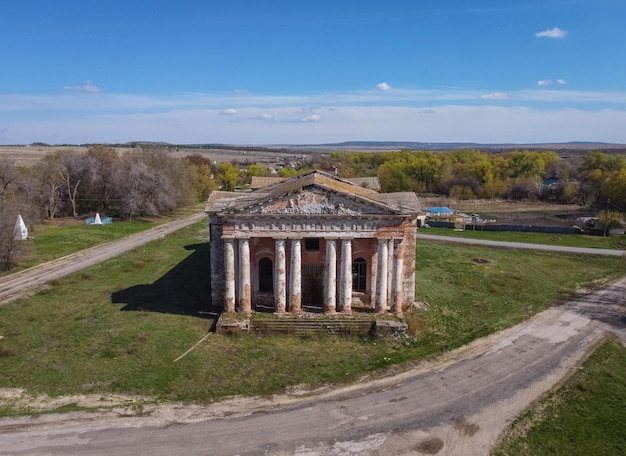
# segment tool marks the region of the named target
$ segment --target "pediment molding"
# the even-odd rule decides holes
[[[390,215],[392,212],[381,207],[375,203],[369,204],[365,201],[359,201],[355,198],[350,198],[320,189],[314,188],[296,192],[274,199],[261,202],[254,207],[250,207],[247,212],[251,214],[274,215],[326,215],[349,216],[356,216],[377,214],[378,215]]]

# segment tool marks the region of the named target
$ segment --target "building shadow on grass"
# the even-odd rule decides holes
[[[111,300],[113,304],[125,304],[121,311],[143,311],[195,316],[205,318],[215,318],[214,309],[211,308],[210,261],[210,251],[208,243],[184,246],[186,250],[190,250],[194,252],[152,284],[146,285],[137,285],[112,293]]]

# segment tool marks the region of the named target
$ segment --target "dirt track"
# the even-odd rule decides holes
[[[75,253],[41,265],[0,278],[0,305],[15,299],[48,282],[117,256],[124,252],[171,233],[201,220],[207,216],[203,212],[189,217],[162,225],[127,237],[121,240],[101,245]]]
[[[210,405],[172,404],[128,408],[122,404],[131,397],[104,397],[102,403],[120,405],[110,412],[95,414],[81,413],[0,419],[0,454],[7,455],[111,455],[205,455],[256,454],[341,455],[345,454],[376,455],[402,454],[485,455],[508,423],[534,400],[559,383],[586,355],[607,331],[615,332],[626,344],[626,277],[615,284],[541,313],[527,322],[474,342],[433,361],[423,362],[397,375],[374,380],[370,379],[343,388],[324,388],[314,391],[301,388],[267,398],[235,398]],[[3,279],[0,289],[0,299],[11,299],[18,295],[20,286],[32,287],[98,262],[202,219],[205,214],[198,214],[184,220],[171,223],[117,242],[98,247]],[[0,394],[20,394],[15,391],[0,391]],[[69,402],[81,402],[73,397]]]
[[[431,362],[423,362],[401,374],[372,381],[365,381],[343,388],[313,391],[297,390],[267,398],[236,398],[206,406],[179,404],[143,407],[135,410],[123,408],[97,415],[80,413],[67,415],[17,418],[0,420],[0,453],[15,455],[37,454],[56,455],[169,455],[173,454],[202,455],[260,454],[273,455],[295,454],[300,455],[392,455],[399,454],[486,455],[508,422],[526,408],[531,402],[556,385],[581,362],[606,331],[613,331],[626,343],[626,282],[625,278],[603,290],[579,297],[561,306],[544,311],[527,322],[475,342]]]

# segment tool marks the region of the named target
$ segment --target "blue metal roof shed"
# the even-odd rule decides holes
[[[429,207],[428,206],[427,211],[429,215],[438,216],[442,216],[451,215],[455,212],[453,210],[447,207]]]

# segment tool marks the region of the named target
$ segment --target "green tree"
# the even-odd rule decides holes
[[[222,189],[226,191],[233,191],[235,190],[240,172],[239,167],[234,165],[229,162],[220,163],[217,179],[220,184]]]
[[[596,151],[589,151],[583,158],[583,163],[581,168],[583,171],[590,172],[594,170],[600,170],[604,173],[618,171],[626,167],[626,157],[619,155],[610,155]]]
[[[611,206],[621,212],[626,212],[626,168],[622,168],[621,170],[610,175],[602,184],[602,192],[610,201]]]
[[[299,171],[289,166],[285,166],[278,171],[277,175],[280,177],[286,178],[295,176],[299,174]]]
[[[545,163],[542,157],[539,153],[524,151],[515,151],[510,154],[511,158],[514,178],[530,178],[543,176],[546,168]]]
[[[251,183],[252,177],[258,176],[265,177],[272,176],[272,170],[266,166],[256,163],[251,163],[248,167],[246,174],[246,179],[247,183]]]
[[[378,176],[380,183],[382,192],[385,193],[405,191],[409,190],[408,180],[407,176],[403,170],[402,167],[397,164],[389,163],[385,163],[378,168]]]
[[[212,191],[216,189],[217,185],[212,177],[212,172],[210,164],[198,164],[196,165],[192,165],[192,184],[196,197],[197,201],[206,201]]]

